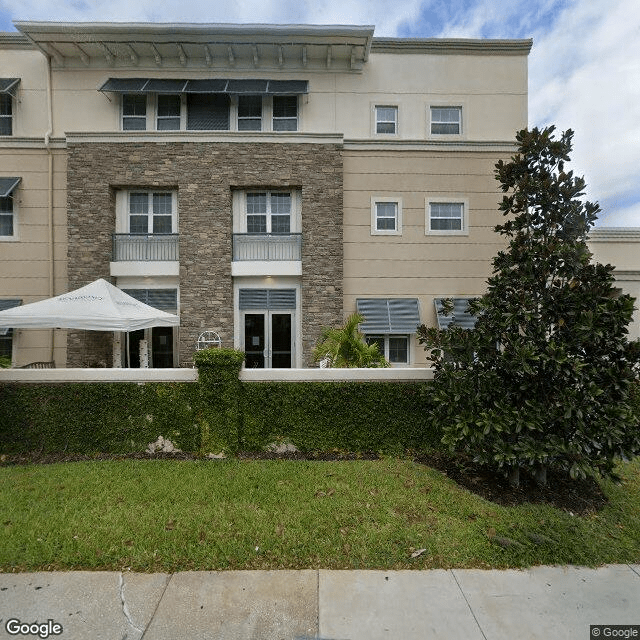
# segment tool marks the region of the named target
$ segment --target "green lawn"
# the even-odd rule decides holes
[[[601,512],[578,517],[549,506],[531,505],[509,508],[494,505],[462,489],[439,472],[407,460],[393,459],[342,462],[230,461],[112,461],[0,467],[0,571],[95,569],[150,571],[305,568],[380,569],[475,567],[498,568],[561,563],[585,565],[640,562],[640,460],[621,466],[622,484],[602,483],[610,502]],[[488,539],[494,533],[522,543],[505,549]],[[529,534],[546,536],[543,544],[532,543]],[[413,559],[410,554],[420,549],[426,550]]]

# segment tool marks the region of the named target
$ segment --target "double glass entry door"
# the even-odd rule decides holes
[[[244,348],[246,356],[245,364],[246,368],[291,368],[293,360],[292,314],[287,312],[265,311],[263,312],[245,312],[244,317]]]

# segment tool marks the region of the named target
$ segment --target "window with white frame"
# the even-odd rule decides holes
[[[237,125],[238,131],[262,131],[263,98],[259,95],[243,95],[238,97],[237,114]]]
[[[290,96],[274,95],[272,101],[272,127],[273,131],[298,131],[298,96],[294,95]]]
[[[5,197],[0,197],[0,238],[13,238],[15,234],[14,213],[14,201],[12,195]]]
[[[246,232],[259,234],[270,233],[280,233],[287,234],[291,232],[292,192],[268,191],[251,191],[246,193]]]
[[[144,94],[140,95],[136,94],[124,94],[122,97],[122,127],[124,131],[141,130],[146,130],[147,110],[147,96]]]
[[[13,102],[12,97],[9,93],[0,94],[0,135],[5,136],[10,136],[13,132]]]
[[[176,202],[176,193],[169,191],[132,191],[127,193],[127,232],[133,234],[167,234],[176,233],[177,229]]]
[[[371,231],[372,235],[401,235],[402,231],[402,204],[399,198],[381,198],[373,196],[371,200],[372,212]]]
[[[398,106],[375,106],[375,118],[376,122],[375,127],[376,134],[397,134],[398,130]]]
[[[271,131],[297,131],[299,127],[298,96],[278,95],[271,96],[257,95],[240,95],[233,97],[227,94],[201,94],[197,93],[179,94],[121,94],[121,125],[123,131],[145,131],[148,127],[157,131],[177,131],[181,130],[194,131],[267,131],[270,122]],[[10,96],[9,105],[4,111],[0,103],[0,135],[2,135],[3,127],[11,133]],[[1,115],[8,110],[8,116]]]
[[[431,118],[430,130],[432,135],[459,135],[462,131],[462,108],[458,106],[439,106],[430,108]]]
[[[467,234],[467,224],[465,218],[466,203],[461,201],[456,202],[452,201],[429,201],[427,205],[426,234]]]
[[[158,131],[167,130],[181,130],[181,95],[169,95],[159,94],[157,97],[157,106],[156,127]]]
[[[15,190],[21,181],[21,177],[0,177],[0,240],[14,240],[17,238],[16,219],[16,207]]]
[[[376,344],[380,353],[384,356],[386,360],[392,364],[409,364],[409,336],[403,335],[366,335],[365,340],[368,345]]]

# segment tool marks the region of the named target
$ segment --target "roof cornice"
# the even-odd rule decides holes
[[[0,32],[0,48],[24,48],[33,49],[35,48],[31,41],[27,37],[20,33],[14,32]]]
[[[628,242],[640,242],[640,227],[597,227],[591,229],[588,234],[589,240],[593,242],[615,241]]]
[[[469,39],[435,38],[420,39],[414,38],[373,38],[371,49],[372,53],[422,54],[506,55],[528,55],[532,47],[533,39]]]
[[[185,23],[73,23],[18,21],[13,25],[46,55],[52,58],[56,67],[97,66],[102,59],[109,66],[143,66],[147,64],[162,66],[174,65],[200,67],[227,65],[236,68],[261,68],[275,66],[284,70],[297,67],[312,68],[322,65],[332,71],[361,71],[369,56],[374,27],[366,25],[201,24]]]

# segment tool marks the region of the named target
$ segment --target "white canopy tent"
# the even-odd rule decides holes
[[[129,358],[128,339],[129,332],[153,327],[179,326],[179,317],[142,303],[103,279],[98,280],[78,289],[52,298],[0,311],[0,330],[11,328],[52,329],[75,329],[97,331],[127,332],[127,363]]]
[[[52,298],[0,311],[0,328],[24,328],[45,329],[49,328],[93,330],[98,331],[121,331],[126,332],[158,326],[179,326],[179,317],[142,303],[103,279],[99,279],[94,282],[78,289]]]

